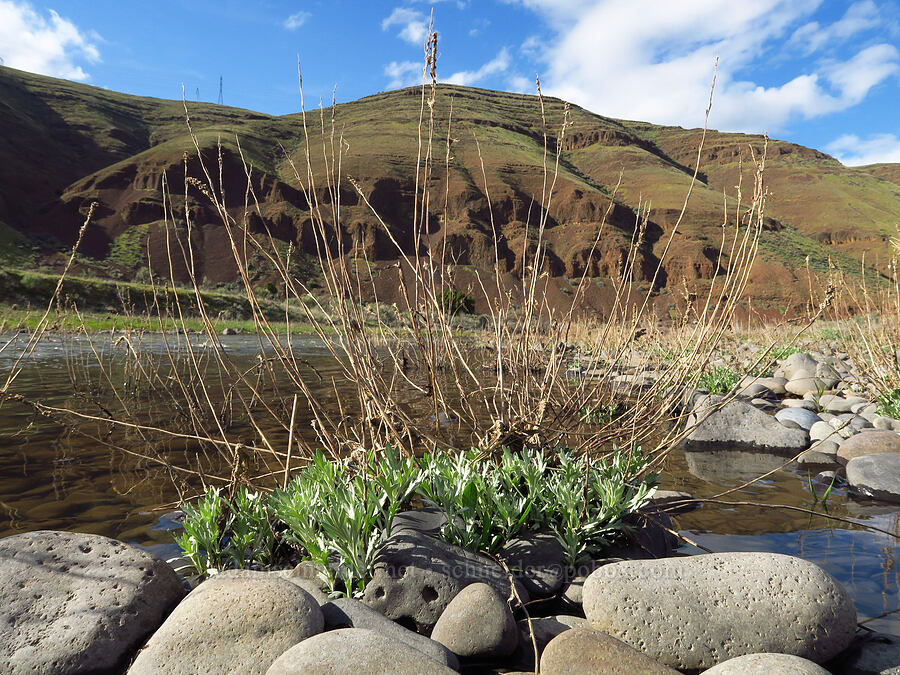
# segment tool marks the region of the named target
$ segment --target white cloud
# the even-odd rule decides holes
[[[850,6],[842,18],[829,26],[822,27],[817,21],[806,23],[795,31],[790,40],[802,45],[807,55],[831,44],[842,42],[860,32],[879,25],[880,14],[876,5],[872,0],[864,0],[855,3]]]
[[[900,137],[893,134],[886,133],[873,135],[865,139],[850,134],[842,136],[826,146],[825,150],[847,166],[858,166],[879,163],[900,163]]]
[[[422,83],[423,71],[423,62],[407,61],[399,62],[393,61],[384,67],[384,74],[390,78],[387,87],[391,89],[413,86]]]
[[[382,30],[387,30],[393,26],[400,26],[398,37],[411,44],[418,46],[423,46],[428,32],[428,20],[422,12],[404,7],[396,7],[390,15],[381,22]]]
[[[510,64],[510,57],[508,49],[504,47],[493,59],[485,63],[478,69],[474,71],[459,71],[446,78],[441,81],[451,84],[470,86],[492,75],[506,71]]]
[[[720,57],[716,92],[710,123],[714,129],[777,132],[795,118],[810,118],[848,108],[860,102],[871,88],[897,72],[900,52],[890,44],[870,45],[845,61],[808,62],[800,72],[764,85],[754,81],[753,70],[765,69],[770,59],[786,49],[801,49],[789,40],[799,24],[808,21],[823,0],[756,0],[747,3],[730,0],[682,0],[666,3],[649,0],[510,0],[537,11],[557,34],[545,43],[530,39],[523,47],[541,52],[536,58],[547,65],[542,77],[545,93],[564,98],[604,115],[678,125],[702,126],[716,56]],[[870,20],[871,9],[866,1],[853,6],[835,25],[816,28],[838,36],[852,35]]]
[[[304,11],[300,11],[289,16],[283,23],[284,27],[288,30],[296,30],[303,26],[308,19],[312,16],[310,12]]]
[[[899,71],[900,51],[892,45],[878,44],[862,50],[846,62],[835,64],[824,69],[824,74],[831,84],[840,92],[842,97],[852,105],[862,101],[871,88]]]
[[[99,51],[93,41],[96,37],[87,35],[70,21],[62,17],[53,10],[49,10],[49,16],[45,17],[35,11],[29,3],[9,0],[0,0],[0,56],[6,66],[30,72],[76,80],[86,80],[90,77],[76,61],[82,60],[91,63],[98,63],[100,59]]]

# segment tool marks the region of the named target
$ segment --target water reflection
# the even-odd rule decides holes
[[[714,551],[763,551],[797,555],[823,566],[846,586],[854,599],[861,622],[885,615],[867,622],[869,628],[900,635],[900,580],[897,568],[899,548],[897,537],[864,529],[865,524],[900,536],[900,509],[895,505],[855,499],[842,489],[834,488],[825,506],[816,502],[811,494],[808,473],[793,466],[776,472],[772,475],[722,499],[732,501],[757,502],[764,505],[787,505],[815,511],[818,515],[762,506],[705,506],[698,510],[677,516],[675,520],[682,533],[696,543]],[[785,458],[737,451],[691,452],[674,451],[670,454],[664,480],[666,487],[688,491],[699,497],[712,497],[721,492],[740,485],[754,476],[784,464]],[[686,553],[700,553],[699,549],[687,545],[681,550]],[[825,517],[825,513],[852,521],[838,522]]]

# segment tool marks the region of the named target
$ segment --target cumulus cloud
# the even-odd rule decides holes
[[[47,17],[41,15],[28,3],[9,0],[0,0],[0,56],[6,66],[30,72],[76,80],[88,80],[90,75],[76,62],[98,63],[101,55],[96,45],[97,37],[83,31],[53,10],[49,10]]]
[[[300,11],[287,17],[282,25],[288,30],[296,30],[303,26],[308,19],[312,16],[310,12],[304,11]]]
[[[840,137],[825,147],[826,151],[847,166],[858,166],[879,163],[900,163],[900,137],[894,134],[886,133],[882,134],[876,134],[864,139],[856,135],[848,134]]]
[[[711,127],[727,130],[778,132],[794,119],[810,118],[842,110],[858,104],[875,86],[897,72],[900,53],[892,44],[872,44],[842,60],[807,62],[805,67],[780,81],[754,82],[747,73],[782,55],[784,49],[800,49],[791,39],[800,24],[806,25],[822,0],[757,0],[751,3],[731,0],[682,0],[671,4],[647,0],[505,0],[529,7],[540,14],[556,33],[548,42],[528,41],[525,50],[541,50],[537,58],[546,65],[542,78],[546,92],[610,116],[689,126],[702,126],[716,56],[720,58]],[[871,22],[870,2],[856,3],[836,24],[815,27],[818,33],[849,37]]]
[[[476,70],[472,71],[459,71],[446,78],[441,80],[449,84],[464,85],[470,85],[475,84],[494,74],[502,73],[507,70],[510,64],[510,57],[508,49],[504,47],[494,58],[484,64]]]
[[[413,45],[419,46],[423,45],[428,31],[428,19],[422,12],[404,7],[396,7],[389,16],[382,21],[382,30],[387,30],[394,26],[400,26],[398,37]]]
[[[399,62],[393,61],[384,67],[384,74],[389,77],[388,88],[391,89],[413,86],[417,84],[421,84],[423,75],[423,66],[422,62],[408,61]]]

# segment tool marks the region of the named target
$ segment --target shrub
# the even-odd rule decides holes
[[[440,296],[441,308],[446,315],[451,316],[461,313],[470,314],[474,314],[474,299],[467,294],[454,288],[448,288],[443,291]]]
[[[637,478],[647,465],[639,450],[631,452],[616,451],[607,459],[592,460],[561,448],[550,459],[541,450],[527,449],[515,454],[506,447],[495,461],[476,449],[456,455],[437,453],[424,456],[420,464],[389,447],[377,457],[369,452],[362,467],[345,460],[328,460],[320,451],[284,490],[276,490],[266,499],[242,489],[231,503],[214,487],[193,505],[185,504],[184,533],[175,537],[197,574],[208,575],[229,567],[265,567],[276,563],[277,542],[284,542],[321,566],[323,580],[330,591],[360,597],[371,578],[377,551],[390,534],[393,519],[415,494],[447,516],[442,536],[448,542],[476,552],[499,553],[508,540],[527,532],[551,532],[564,547],[566,564],[573,565],[587,555],[596,554],[624,529],[623,517],[641,506],[655,490],[656,474]]]

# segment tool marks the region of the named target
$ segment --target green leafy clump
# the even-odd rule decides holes
[[[475,308],[474,299],[469,295],[454,288],[447,288],[441,294],[440,299],[440,303],[442,310],[446,315],[453,316],[457,314],[473,314]]]
[[[878,397],[877,404],[877,410],[878,414],[888,416],[896,419],[900,419],[900,389],[893,389],[883,393]]]
[[[647,465],[638,448],[632,452],[616,451],[607,459],[592,460],[563,448],[550,455],[532,448],[515,453],[505,448],[497,459],[488,458],[476,449],[454,455],[445,453],[426,454],[421,460],[401,457],[398,451],[388,446],[381,454],[368,453],[363,464],[327,459],[321,452],[283,489],[275,490],[266,498],[242,488],[231,502],[213,487],[197,503],[184,505],[184,532],[176,538],[191,566],[199,575],[208,575],[229,567],[264,567],[276,564],[281,542],[319,565],[322,579],[329,591],[360,597],[371,578],[378,549],[390,535],[393,518],[415,497],[441,510],[447,519],[441,535],[450,543],[475,551],[497,554],[510,539],[526,533],[550,532],[562,543],[569,566],[600,550],[625,528],[623,517],[642,506],[655,489],[656,474],[639,477]]]
[[[719,366],[707,372],[702,373],[698,378],[696,385],[697,389],[702,389],[712,394],[723,394],[732,390],[741,381],[741,374],[731,369],[724,366]]]
[[[441,509],[447,518],[442,535],[449,542],[467,549],[496,553],[512,538],[524,532],[550,532],[556,536],[566,551],[566,564],[573,565],[586,554],[596,553],[609,543],[609,539],[623,529],[622,518],[642,505],[655,489],[656,475],[637,477],[647,466],[638,449],[631,453],[615,451],[609,460],[592,460],[561,448],[554,455],[552,464],[542,451],[533,449],[515,453],[505,448],[497,464],[483,460],[475,450],[452,457],[442,453],[424,457],[426,469],[420,490],[425,501]]]
[[[409,500],[418,485],[420,472],[413,460],[400,457],[395,449],[389,447],[376,459],[371,452],[367,463],[371,474],[352,466],[348,460],[330,461],[319,451],[311,463],[284,489],[273,492],[270,501],[272,512],[286,527],[283,534],[285,540],[321,566],[326,584],[332,592],[343,589],[348,595],[360,596],[370,578],[376,552],[385,538],[389,536],[392,519]]]
[[[184,520],[184,532],[174,537],[190,564],[199,575],[213,574],[227,567],[240,568],[269,566],[274,560],[276,542],[265,495],[251,492],[245,487],[241,487],[233,501],[226,499],[219,488],[211,487],[204,496],[194,504],[183,504]]]

